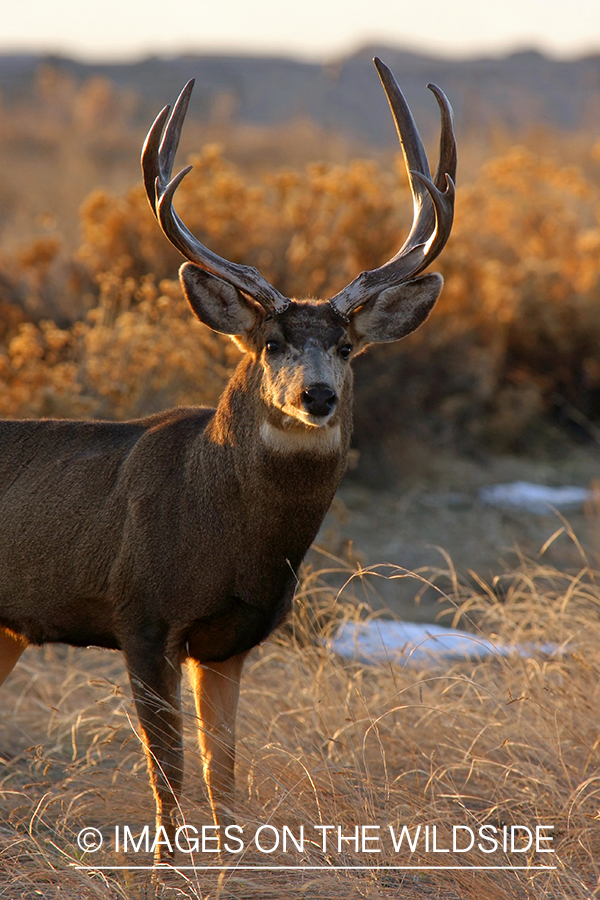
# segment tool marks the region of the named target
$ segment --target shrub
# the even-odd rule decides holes
[[[486,164],[472,184],[459,189],[454,233],[437,266],[446,277],[446,288],[428,325],[401,343],[377,347],[360,360],[357,401],[358,433],[363,446],[383,446],[411,429],[439,442],[502,449],[523,449],[544,421],[567,419],[591,431],[600,416],[600,180],[593,152],[586,162],[586,174],[518,146]],[[83,242],[75,255],[47,239],[26,248],[6,275],[22,311],[6,320],[0,339],[1,414],[8,416],[52,414],[121,417],[141,414],[172,403],[215,402],[237,355],[226,339],[208,332],[191,317],[172,278],[180,258],[158,229],[140,186],[117,198],[100,189],[93,192],[82,207]],[[300,171],[272,170],[253,180],[225,158],[215,145],[193,159],[195,169],[178,190],[177,207],[183,219],[202,242],[230,260],[257,266],[283,293],[292,296],[331,296],[363,269],[378,266],[396,252],[412,206],[407,188],[373,162],[355,160],[345,165],[313,164]],[[46,313],[61,309],[64,321]]]

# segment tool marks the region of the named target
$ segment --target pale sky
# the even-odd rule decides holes
[[[511,50],[535,47],[557,56],[566,57],[600,51],[600,0],[407,0],[208,0],[49,0],[0,0],[0,52],[40,51],[59,52],[93,60],[124,60],[154,53],[168,55],[184,51],[290,55],[311,59],[328,59],[353,50],[366,43],[386,43],[452,56],[502,53]]]

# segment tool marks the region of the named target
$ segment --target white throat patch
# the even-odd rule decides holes
[[[300,427],[278,428],[265,420],[260,427],[260,436],[263,442],[269,449],[282,453],[307,452],[326,454],[338,449],[341,442],[341,429],[339,424],[329,426],[304,428]]]

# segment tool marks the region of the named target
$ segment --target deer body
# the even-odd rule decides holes
[[[179,666],[187,652],[200,662],[222,661],[259,643],[289,610],[298,567],[313,540],[344,471],[349,425],[338,445],[315,459],[308,449],[276,450],[260,438],[261,419],[236,416],[235,406],[254,394],[247,391],[247,360],[243,360],[217,410],[181,408],[130,423],[54,421],[0,421],[0,624],[35,644],[58,642],[126,650],[130,639],[154,629],[153,645]]]
[[[291,607],[299,566],[318,530],[344,472],[351,433],[352,401],[351,359],[371,342],[398,340],[423,323],[440,294],[443,279],[434,273],[415,278],[440,252],[451,230],[456,160],[450,109],[439,89],[433,87],[443,116],[440,159],[433,181],[415,124],[390,71],[376,61],[400,133],[415,204],[414,224],[402,250],[381,268],[363,273],[330,301],[283,298],[256,270],[221,259],[195,240],[171,207],[174,192],[187,170],[169,179],[192,86],[186,86],[171,114],[165,108],[149,133],[141,159],[150,205],[167,237],[189,260],[179,274],[193,313],[210,328],[232,336],[245,353],[216,409],[177,409],[132,422],[0,421],[0,684],[28,645],[55,642],[119,649],[124,654],[141,727],[156,804],[157,823],[173,838],[183,775],[182,723],[179,697],[182,663],[187,663],[195,695],[205,779],[216,825],[231,824],[234,795],[235,719],[244,656],[282,621]]]

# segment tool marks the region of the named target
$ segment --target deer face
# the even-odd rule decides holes
[[[285,312],[262,323],[251,337],[253,348],[262,368],[262,396],[268,407],[283,414],[283,423],[290,426],[298,422],[311,428],[327,426],[335,417],[346,383],[350,377],[349,362],[353,348],[351,339],[339,316],[335,314],[327,303],[316,301],[293,301]]]
[[[347,325],[326,301],[292,301],[283,313],[271,317],[260,307],[249,301],[236,289],[193,265],[182,266],[181,278],[189,302],[198,318],[215,330],[232,335],[240,347],[251,355],[261,371],[261,398],[266,406],[269,419],[273,425],[285,428],[296,426],[312,429],[327,426],[334,420],[347,383],[351,385],[350,362],[354,347]]]
[[[346,317],[339,314],[330,302],[317,300],[291,301],[281,313],[271,315],[233,286],[193,264],[187,263],[182,268],[180,274],[185,293],[196,316],[214,330],[234,336],[239,346],[251,355],[261,370],[261,397],[267,406],[269,423],[282,428],[299,427],[318,429],[333,424],[347,388],[351,386],[350,360],[370,343],[395,341],[414,330],[424,321],[439,295],[442,284],[441,276],[432,274],[384,290]]]

